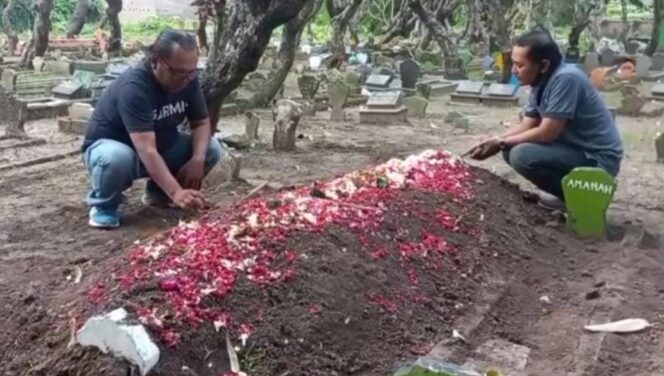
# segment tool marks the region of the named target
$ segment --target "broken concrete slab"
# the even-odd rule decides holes
[[[385,125],[392,124],[407,124],[407,115],[408,109],[404,105],[396,108],[378,108],[374,109],[365,107],[360,109],[359,113],[360,115],[360,123],[367,124]]]
[[[146,375],[159,361],[160,351],[152,340],[143,326],[128,323],[128,314],[125,309],[120,308],[105,315],[92,317],[85,324],[76,334],[75,342],[83,346],[94,346],[104,353],[111,353],[115,356],[126,359],[138,367],[142,375]]]
[[[85,135],[88,121],[80,119],[68,118],[58,118],[57,123],[58,121],[58,128],[60,132],[68,134],[80,135],[81,136]]]

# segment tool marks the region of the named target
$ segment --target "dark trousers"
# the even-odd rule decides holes
[[[594,160],[587,158],[584,152],[559,143],[545,144],[524,143],[503,151],[503,156],[507,163],[519,174],[534,184],[540,189],[557,197],[563,200],[562,179],[574,169],[578,167],[597,167],[597,163]]]

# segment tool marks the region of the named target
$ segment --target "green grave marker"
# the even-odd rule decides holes
[[[611,202],[617,186],[614,178],[601,168],[588,168],[584,167],[575,169],[562,180],[563,192],[568,211],[567,225],[582,237],[605,237],[607,232],[606,213]]]

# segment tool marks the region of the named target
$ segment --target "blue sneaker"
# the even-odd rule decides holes
[[[119,227],[120,223],[119,216],[117,209],[101,209],[96,207],[92,207],[90,211],[90,217],[89,224],[91,227],[105,229],[111,229]]]

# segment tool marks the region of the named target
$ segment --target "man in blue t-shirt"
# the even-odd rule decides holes
[[[623,155],[622,143],[612,115],[605,103],[584,73],[574,66],[564,64],[558,47],[547,31],[537,30],[525,34],[517,40],[512,50],[513,72],[518,78],[521,84],[531,86],[532,91],[521,121],[500,137],[493,137],[472,148],[468,153],[473,159],[484,160],[502,151],[505,159],[518,173],[552,196],[540,198],[540,205],[551,210],[564,210],[562,179],[576,167],[601,167],[613,176],[617,176]]]
[[[206,200],[201,192],[202,180],[223,156],[222,146],[212,135],[205,99],[197,75],[198,53],[195,37],[181,31],[165,30],[150,49],[148,58],[142,63],[130,69],[115,80],[102,94],[89,121],[83,145],[83,159],[91,177],[92,190],[88,196],[87,202],[91,207],[89,225],[99,228],[114,228],[119,226],[118,208],[123,198],[122,192],[130,187],[135,179],[149,178],[143,198],[145,205],[174,206],[185,209],[200,208]],[[180,132],[178,127],[189,120],[191,135]]]

